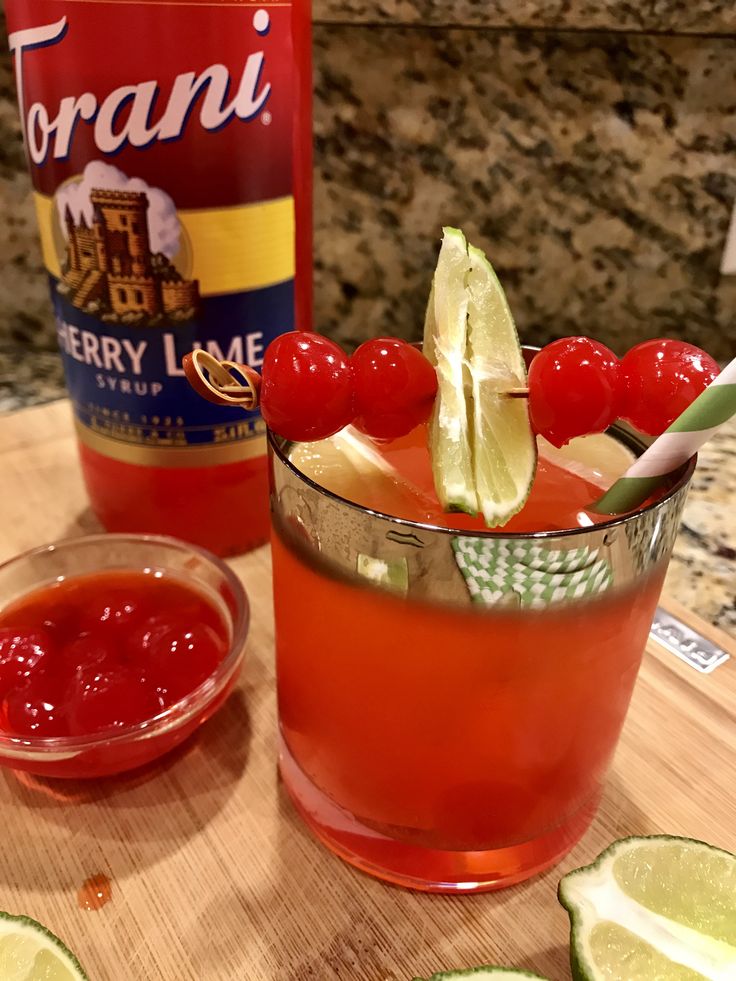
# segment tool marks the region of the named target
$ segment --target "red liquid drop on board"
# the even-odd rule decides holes
[[[100,909],[109,902],[112,897],[112,885],[110,880],[105,874],[98,874],[86,879],[78,891],[78,905],[80,909],[95,911]]]

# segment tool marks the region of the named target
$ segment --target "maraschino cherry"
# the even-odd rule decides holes
[[[437,386],[435,370],[418,349],[399,339],[379,338],[368,341],[359,347],[350,359],[336,343],[316,333],[296,331],[278,336],[267,348],[263,363],[260,402],[263,418],[271,429],[284,438],[295,441],[314,441],[327,438],[351,423],[370,437],[377,439],[391,439],[408,433],[431,413]]]
[[[551,342],[533,357],[528,374],[530,419],[534,430],[559,448],[575,436],[603,431],[609,427],[618,416],[621,390],[620,362],[612,351],[604,345],[584,337],[570,337]]]
[[[621,363],[623,380],[622,403],[619,415],[645,434],[656,436],[663,432],[719,374],[719,366],[707,353],[686,342],[666,339],[657,339],[640,343],[627,352]]]
[[[363,343],[350,358],[356,414],[353,425],[362,432],[375,439],[390,440],[407,434],[430,416],[437,390],[437,378],[434,368],[418,349],[403,341],[393,338],[376,338]]]
[[[279,336],[268,345],[263,361],[260,405],[263,418],[272,431],[287,439],[295,441],[309,441],[327,438],[349,424],[354,416],[352,380],[347,356],[337,344],[322,335],[305,331],[292,331]]]

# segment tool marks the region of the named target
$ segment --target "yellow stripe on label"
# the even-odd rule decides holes
[[[179,211],[179,218],[189,236],[193,253],[192,278],[199,280],[200,295],[229,293],[261,288],[293,278],[295,268],[294,245],[294,204],[291,196],[264,203],[238,206],[223,209]]]
[[[59,258],[55,244],[53,231],[54,225],[53,219],[55,207],[53,199],[47,196],[34,192],[34,202],[36,211],[41,247],[44,263],[49,273],[58,279],[61,274]]]
[[[213,209],[179,210],[178,214],[191,256],[191,272],[187,269],[187,278],[198,279],[200,296],[239,292],[262,288],[293,278],[295,269],[294,242],[294,198],[289,196],[266,202]],[[43,257],[47,269],[56,279],[61,276],[60,258],[64,245],[60,226],[55,214],[55,203],[51,197],[34,193],[34,197]]]

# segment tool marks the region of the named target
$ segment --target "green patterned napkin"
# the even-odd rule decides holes
[[[456,561],[465,579],[472,601],[484,605],[495,605],[512,595],[517,597],[522,607],[543,608],[551,604],[594,595],[607,590],[612,582],[612,570],[607,560],[599,557],[599,549],[580,548],[552,550],[531,541],[463,537],[455,537],[452,543]]]

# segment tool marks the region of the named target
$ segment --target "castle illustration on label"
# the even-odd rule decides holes
[[[188,321],[196,315],[199,302],[198,280],[185,280],[164,251],[152,251],[148,217],[149,197],[145,191],[113,189],[93,186],[89,191],[88,198],[92,217],[89,221],[83,210],[75,216],[68,202],[62,206],[66,247],[58,289],[75,307],[108,323],[155,326]]]

